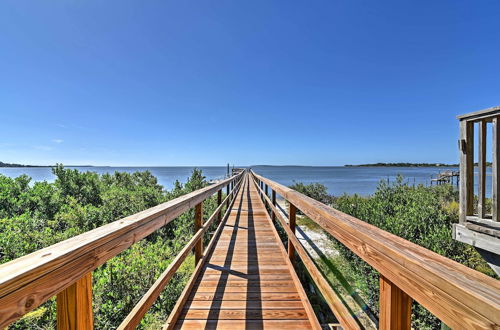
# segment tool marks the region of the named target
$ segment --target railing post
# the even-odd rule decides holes
[[[272,202],[273,206],[276,206],[276,192],[273,188],[272,190]],[[274,221],[276,220],[276,216],[275,212],[272,212],[272,220]]]
[[[229,182],[228,185],[226,187],[226,196],[229,196],[229,190],[230,186],[229,188]],[[229,208],[229,204],[230,200],[229,197],[226,202],[226,209]]]
[[[57,329],[93,329],[92,289],[92,273],[89,272],[69,287],[57,294]]]
[[[473,214],[473,201],[474,195],[473,191],[474,183],[474,157],[473,153],[474,141],[473,137],[474,129],[473,122],[462,120],[460,123],[460,141],[459,145],[460,149],[460,211],[459,222],[463,224],[466,220],[466,217]],[[493,158],[492,178],[494,178],[494,167],[495,162]],[[493,136],[495,131],[493,127]]]
[[[491,197],[492,201],[492,221],[500,221],[500,200],[499,202],[500,194],[500,130],[500,117],[494,117],[492,121],[492,136],[493,134],[492,149],[493,153],[492,158],[492,193]]]
[[[194,220],[195,226],[194,231],[195,233],[202,227],[203,223],[203,201],[195,206],[195,222]],[[202,258],[203,244],[203,236],[201,236],[195,246],[195,264],[198,264],[199,260]]]
[[[381,275],[380,278],[380,299],[379,330],[407,330],[411,329],[411,312],[412,298],[391,282],[386,278]]]
[[[478,213],[478,218],[484,219],[486,214],[485,199],[486,175],[486,140],[487,124],[485,120],[479,121],[478,140],[478,207],[477,205]]]
[[[268,186],[269,185],[265,184],[265,195],[268,196],[269,195],[268,192]]]
[[[222,202],[222,189],[220,189],[217,194],[217,206],[220,206]],[[217,216],[218,222],[220,222],[222,218],[222,210],[220,210],[218,214],[218,218]]]
[[[296,208],[293,204],[289,202],[289,226],[294,235],[295,235],[296,220],[296,213],[297,209]],[[290,239],[288,239],[288,251],[289,259],[293,262],[295,258],[295,249]]]

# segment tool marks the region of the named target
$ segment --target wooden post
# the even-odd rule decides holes
[[[203,223],[203,201],[195,206],[195,217],[194,221],[195,225],[195,233],[202,227]],[[202,235],[196,244],[194,249],[195,251],[195,264],[198,264],[199,260],[202,258],[203,244],[203,237]]]
[[[274,190],[272,190],[272,203],[275,207],[276,205],[276,191]],[[273,211],[272,213],[272,220],[275,221],[276,219],[276,215]]]
[[[217,206],[220,206],[222,202],[222,189],[220,189],[217,194]],[[222,208],[219,212],[218,217],[218,222],[220,222],[222,218]]]
[[[229,208],[230,202],[230,198],[228,198],[226,202],[226,209]],[[229,196],[229,183],[226,187],[226,196]]]
[[[268,192],[268,186],[269,185],[265,184],[265,195],[268,196],[269,195]]]
[[[296,207],[291,203],[289,203],[289,226],[291,230],[294,234],[295,236],[296,220]],[[289,259],[293,262],[295,258],[295,249],[290,239],[288,239],[288,251]]]
[[[380,278],[380,299],[379,330],[400,330],[411,329],[411,311],[412,299],[407,294],[387,279],[381,275]]]
[[[484,220],[486,211],[485,204],[485,198],[486,176],[486,138],[487,124],[485,120],[479,121],[478,139],[478,168],[479,172],[478,189],[478,217]]]
[[[492,221],[500,221],[500,204],[498,200],[500,196],[500,145],[500,126],[500,117],[494,117],[492,123],[492,133],[493,137],[492,146],[493,153],[492,158]]]
[[[463,120],[460,123],[460,138],[459,142],[460,154],[460,212],[459,222],[463,224],[466,220],[466,216],[473,214],[473,200],[474,196],[473,191],[473,178],[474,162],[473,147],[474,143],[473,138],[473,132],[474,128],[473,123]]]
[[[93,329],[92,289],[92,273],[90,272],[83,277],[61,292],[57,294],[57,329]]]

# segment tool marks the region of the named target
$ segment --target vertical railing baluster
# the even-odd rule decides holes
[[[275,207],[276,205],[276,192],[273,188],[272,190],[272,202]],[[272,220],[275,221],[276,219],[276,215],[274,211],[272,213]]]
[[[478,138],[478,200],[478,218],[484,219],[486,214],[485,199],[486,175],[486,138],[487,124],[485,120],[479,121]]]
[[[201,202],[195,206],[195,222],[194,220],[195,226],[194,231],[195,233],[202,227],[203,223],[203,202]],[[203,244],[203,236],[201,236],[195,246],[195,264],[198,264],[199,260],[202,258]]]
[[[398,287],[386,278],[380,275],[380,299],[379,306],[380,310],[379,317],[379,330],[407,330],[411,329],[411,312],[412,298],[410,297]]]
[[[500,196],[500,157],[500,126],[500,117],[494,117],[492,123],[492,132],[493,138],[492,147],[493,151],[492,160],[492,221],[500,221],[500,204],[498,200]]]
[[[92,289],[92,273],[90,272],[61,292],[57,294],[57,329],[93,329]]]
[[[220,206],[222,202],[222,189],[219,189],[217,195],[217,206]],[[218,222],[220,222],[222,218],[222,209],[221,209],[218,214],[217,218]]]
[[[294,234],[295,236],[296,222],[296,213],[297,209],[296,208],[293,204],[289,202],[289,226],[291,230]],[[293,262],[295,258],[295,249],[290,239],[288,239],[288,251],[289,259]]]
[[[473,189],[473,181],[474,160],[473,147],[474,141],[473,137],[474,129],[473,122],[462,120],[460,123],[460,138],[459,142],[460,154],[460,214],[459,222],[463,224],[466,220],[466,217],[473,214],[473,200],[474,196]]]

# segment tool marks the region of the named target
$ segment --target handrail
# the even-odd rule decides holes
[[[87,276],[95,269],[133,244],[160,228],[164,226],[183,213],[201,203],[206,199],[227,186],[228,196],[230,187],[235,188],[234,182],[240,181],[243,172],[220,182],[179,197],[167,202],[84,233],[1,265],[0,266],[0,329],[16,320],[60,292],[65,292],[77,285],[76,290],[80,289],[88,280]],[[199,231],[205,232],[208,228],[204,226],[196,232],[196,243],[200,242],[203,235]],[[222,202],[210,219],[212,222],[222,209]],[[230,194],[234,200],[234,188]]]
[[[415,300],[449,326],[459,329],[496,329],[500,327],[500,281],[496,280],[433,252],[321,203],[296,191],[250,171],[257,182],[265,184],[303,212],[307,216],[375,269],[381,274],[380,328],[385,329],[396,323],[403,328],[408,328],[411,314],[411,299]]]

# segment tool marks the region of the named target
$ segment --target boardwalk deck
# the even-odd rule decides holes
[[[174,328],[235,328],[298,329],[319,328],[318,322],[289,260],[283,246],[253,182],[246,175],[231,211],[217,241],[203,265],[200,275],[194,279],[193,287],[184,306],[178,306],[181,310]]]

